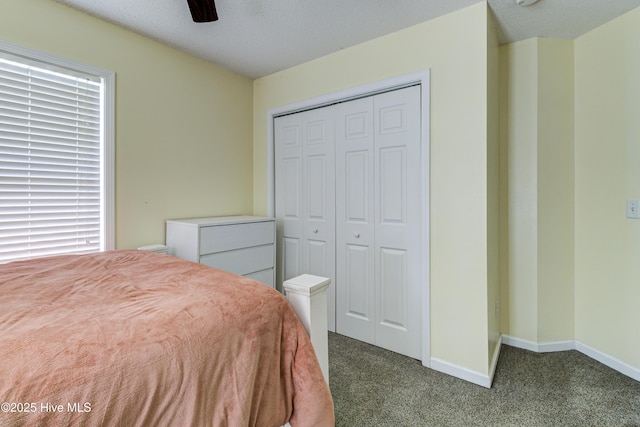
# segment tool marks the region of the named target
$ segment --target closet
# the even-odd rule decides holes
[[[275,215],[278,222],[279,282],[305,272],[331,278],[328,301],[329,330],[416,358],[421,360],[421,237],[422,229],[421,212],[421,135],[420,86],[417,85],[275,118],[274,123],[275,158]]]

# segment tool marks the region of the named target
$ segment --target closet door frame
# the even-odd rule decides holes
[[[268,203],[267,210],[268,216],[275,217],[275,155],[274,122],[276,117],[346,101],[369,96],[414,85],[420,85],[421,91],[421,202],[422,207],[421,257],[424,261],[420,272],[422,287],[421,303],[422,307],[421,319],[422,361],[423,366],[430,367],[430,263],[429,243],[430,235],[429,225],[430,221],[430,200],[429,196],[430,156],[430,69],[418,72],[400,76],[361,86],[270,109],[267,112],[267,199]],[[277,288],[281,290],[281,284],[277,284]]]

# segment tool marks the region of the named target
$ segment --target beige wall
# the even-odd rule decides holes
[[[133,248],[142,245],[164,242],[164,220],[168,218],[252,212],[252,138],[251,134],[252,82],[216,66],[107,23],[48,0],[32,0],[26,1],[0,0],[0,39],[116,72],[116,248]]]
[[[493,13],[487,13],[487,153],[487,242],[488,266],[487,297],[488,351],[489,363],[497,353],[496,349],[500,342],[500,315],[499,310],[500,288],[500,167],[500,55],[496,23]]]
[[[501,325],[502,333],[537,343],[537,310],[538,306],[537,285],[537,149],[537,86],[537,40],[533,39],[501,47],[504,102],[502,111],[504,131],[502,145],[506,175],[503,199],[507,201],[507,205],[503,212],[506,219],[501,225],[507,229],[502,261],[509,268],[503,269],[502,294]]]
[[[509,214],[501,229],[503,237],[502,258],[509,263],[502,270],[501,302],[506,305],[502,318],[502,333],[538,344],[574,340],[635,369],[640,369],[640,311],[637,304],[640,299],[640,221],[626,218],[625,201],[640,198],[640,82],[640,7],[574,40],[532,39],[502,47],[503,98],[501,167],[509,177],[501,183],[501,193],[507,201],[501,211]]]
[[[503,284],[504,310],[502,329],[504,334],[538,344],[570,340],[574,339],[574,223],[574,138],[573,41],[554,39],[531,39],[502,47],[505,78],[503,90],[507,93],[503,112],[506,125],[504,147],[506,151],[508,185],[503,194],[508,201],[507,220],[503,225],[508,236],[506,257],[503,261],[508,263]]]
[[[626,219],[625,200],[640,198],[640,7],[575,40],[576,142],[575,204],[576,208],[575,225],[576,339],[593,348],[640,369],[640,219]]]
[[[427,69],[431,69],[431,210],[430,214],[431,240],[431,356],[486,375],[488,370],[487,279],[488,275],[487,152],[487,4],[482,2],[465,9],[365,43],[255,81],[254,86],[254,209],[257,214],[267,213],[267,111],[273,108],[389,78]]]
[[[574,186],[573,145],[574,114],[573,107],[573,42],[559,39],[531,39],[502,47],[506,98],[504,113],[506,126],[504,146],[506,152],[508,186],[503,194],[508,201],[507,220],[503,225],[508,232],[506,257],[503,261],[508,263],[503,289],[505,315],[502,322],[502,333],[538,344],[574,339],[573,223],[574,208],[573,199]]]
[[[572,340],[574,336],[574,68],[573,41],[541,38],[538,42],[538,136],[537,153],[538,169],[537,184],[538,250],[537,254],[538,268],[538,343]]]

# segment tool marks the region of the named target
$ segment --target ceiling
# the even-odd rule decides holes
[[[460,9],[484,0],[215,0],[219,21],[208,23],[193,23],[186,0],[53,0],[106,20],[219,65],[252,79],[261,77]],[[541,0],[530,6],[517,6],[514,0],[488,0],[498,23],[501,44],[537,37],[552,37],[573,39],[639,6],[640,0]]]

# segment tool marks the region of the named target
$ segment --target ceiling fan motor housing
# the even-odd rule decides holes
[[[198,23],[203,22],[208,22],[217,21],[218,17],[216,9],[214,0],[187,0],[192,17],[193,21]]]

